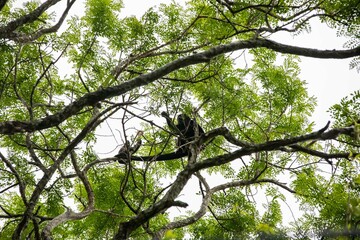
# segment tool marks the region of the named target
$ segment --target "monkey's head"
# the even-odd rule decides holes
[[[178,124],[183,125],[185,126],[189,124],[191,120],[189,116],[183,113],[184,114],[179,114],[177,118]]]
[[[164,111],[162,113],[161,111],[161,116],[166,118],[169,117],[168,113]]]

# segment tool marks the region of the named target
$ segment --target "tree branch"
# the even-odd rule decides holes
[[[360,46],[356,48],[348,50],[321,50],[292,46],[278,43],[270,40],[262,39],[252,39],[254,40],[238,41],[228,44],[217,46],[205,51],[181,58],[164,65],[156,70],[136,77],[119,85],[102,89],[87,94],[65,107],[57,113],[31,122],[21,121],[10,121],[0,122],[0,134],[4,134],[9,135],[22,132],[31,132],[56,126],[78,112],[86,106],[91,106],[100,101],[124,94],[133,89],[149,84],[162,77],[176,70],[195,64],[207,62],[213,58],[222,54],[242,49],[247,49],[264,47],[278,52],[318,58],[348,58],[360,55]]]
[[[18,42],[25,43],[33,41],[37,39],[42,36],[42,35],[56,32],[61,26],[65,19],[72,6],[75,2],[77,0],[73,0],[69,2],[68,2],[67,6],[62,15],[56,24],[48,28],[44,28],[37,31],[31,34],[30,35],[17,33],[15,36],[9,36],[8,38]]]
[[[230,153],[218,156],[211,158],[198,162],[191,166],[193,172],[199,171],[199,170],[215,166],[219,166],[232,161],[238,158],[262,151],[269,151],[280,150],[284,147],[303,142],[311,140],[318,140],[316,139],[324,140],[328,140],[335,139],[342,134],[351,136],[353,134],[354,128],[352,127],[338,128],[332,129],[328,131],[324,131],[328,125],[328,123],[326,127],[318,131],[307,134],[286,139],[276,140],[258,144],[254,144],[247,146],[245,146],[240,149]]]
[[[19,27],[27,23],[30,23],[36,21],[40,15],[44,13],[47,9],[59,2],[60,0],[47,0],[37,8],[33,11],[19,18],[8,23],[6,26],[0,27],[0,39],[3,38],[8,38],[11,33]]]

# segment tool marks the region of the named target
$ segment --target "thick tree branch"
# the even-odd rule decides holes
[[[1,11],[8,1],[9,0],[0,0],[0,11]]]
[[[354,129],[353,127],[339,128],[332,129],[328,131],[325,131],[328,125],[327,123],[326,127],[318,131],[303,135],[291,138],[278,140],[270,141],[264,143],[256,144],[249,145],[242,148],[231,153],[226,154],[207,159],[200,162],[198,162],[191,166],[193,172],[199,171],[199,170],[215,166],[218,166],[232,161],[238,158],[262,151],[269,151],[280,150],[284,147],[303,142],[311,140],[318,140],[316,139],[325,140],[330,140],[335,139],[342,134],[352,136]]]
[[[50,234],[52,229],[64,222],[71,220],[78,220],[83,218],[87,216],[94,210],[93,206],[91,206],[89,205],[84,211],[77,213],[73,212],[71,209],[67,208],[67,211],[64,213],[52,219],[44,228],[42,232],[42,239],[49,240],[51,240],[52,239]]]
[[[332,164],[332,162],[328,159],[341,158],[349,159],[349,153],[343,152],[345,153],[327,153],[319,151],[312,149],[307,148],[296,144],[288,146],[293,150],[289,150],[292,151],[297,151],[309,154],[310,155],[322,158],[330,164]],[[355,157],[358,153],[353,153]]]
[[[61,26],[65,19],[72,6],[75,2],[77,0],[73,0],[69,2],[68,2],[67,6],[62,15],[56,24],[48,28],[44,28],[37,31],[31,34],[25,34],[19,33],[13,35],[15,36],[10,36],[7,38],[23,43],[25,43],[33,41],[46,34],[57,32],[57,31]]]
[[[132,232],[146,222],[151,218],[155,216],[164,210],[168,209],[169,207],[174,206],[175,199],[180,193],[193,173],[187,168],[178,174],[176,179],[168,191],[162,199],[154,204],[146,210],[142,211],[130,220],[126,222],[121,223],[119,227],[118,231],[114,238],[115,239],[124,239],[128,238],[131,232]]]
[[[210,131],[201,136],[198,140],[190,142],[199,146],[200,146],[218,136],[222,136],[231,143],[242,148],[237,151],[239,154],[237,158],[254,153],[262,151],[270,151],[275,150],[288,151],[300,151],[319,157],[325,158],[326,160],[332,158],[347,158],[350,153],[345,153],[329,154],[314,150],[302,147],[296,143],[305,142],[311,140],[328,140],[335,139],[342,134],[352,136],[354,129],[353,127],[340,128],[332,129],[326,132],[325,131],[329,125],[329,121],[326,126],[318,131],[312,133],[286,139],[270,141],[260,144],[254,144],[237,139],[233,136],[227,128],[221,127]],[[174,155],[179,155],[174,152],[172,153],[149,157],[145,156],[140,157],[136,156],[132,156],[132,161],[141,161],[146,162],[151,161],[155,162],[158,161],[167,161],[177,159],[169,156]],[[85,167],[87,172],[89,168],[98,163],[105,162],[119,161],[119,163],[127,164],[127,159],[123,159],[119,157],[113,157],[104,159],[97,160]],[[289,150],[286,146],[291,148],[294,150]],[[228,154],[229,156],[235,152]],[[224,156],[217,156],[222,158]],[[182,155],[177,158],[183,157]],[[243,155],[239,153],[245,153]]]
[[[0,134],[5,134],[7,135],[24,132],[31,132],[52,127],[57,125],[79,112],[83,107],[94,105],[98,102],[110,98],[124,94],[133,89],[149,84],[162,77],[176,70],[195,64],[207,62],[213,58],[222,54],[242,49],[247,49],[264,47],[278,52],[318,58],[348,58],[360,55],[360,46],[356,48],[348,50],[320,50],[287,45],[264,39],[254,39],[245,41],[238,41],[228,44],[216,46],[208,50],[175,60],[149,73],[141,75],[119,85],[102,89],[86,94],[82,97],[67,106],[62,110],[55,114],[31,122],[21,121],[6,121],[0,123]]]
[[[38,17],[42,14],[49,8],[57,3],[62,0],[47,0],[36,9],[33,11],[15,20],[10,22],[6,25],[2,27],[0,27],[0,38],[7,38],[9,35],[11,33],[19,27],[27,23],[29,23],[33,22],[38,19]]]

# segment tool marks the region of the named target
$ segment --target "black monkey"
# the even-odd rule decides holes
[[[177,118],[177,125],[174,124],[166,112],[162,112],[161,115],[165,118],[170,129],[177,137],[177,148],[178,148],[175,152],[167,154],[163,154],[155,156],[131,156],[131,160],[142,161],[146,161],[155,160],[159,161],[170,160],[181,158],[189,155],[189,142],[193,141],[198,136],[200,136],[205,133],[201,126],[196,123],[195,119],[191,119],[188,115],[184,114],[179,114]],[[122,152],[124,151],[120,151],[115,157],[122,158],[129,155]]]
[[[133,144],[129,144],[131,143],[127,140],[124,145],[120,148],[117,155],[114,156],[118,158],[119,158],[119,163],[124,163],[125,161],[123,160],[129,160],[132,158],[132,154],[136,152],[140,147],[142,143],[141,139],[140,138],[143,134],[143,132],[142,131],[138,131],[135,137]],[[120,160],[121,158],[121,162]]]
[[[189,151],[189,145],[188,147],[189,142],[193,141],[196,137],[200,136],[205,133],[204,132],[201,126],[198,125],[194,119],[189,119],[191,118],[187,115],[186,114],[182,114],[178,115],[177,120],[178,124],[176,126],[180,133],[178,137],[177,142],[178,151],[184,152],[188,153]]]

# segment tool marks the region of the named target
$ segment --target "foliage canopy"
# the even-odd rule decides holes
[[[121,0],[69,0],[23,1],[1,0],[0,8],[0,239],[181,239],[186,236],[195,239],[307,239],[317,237],[357,236],[360,226],[360,174],[358,168],[360,140],[360,92],[356,91],[329,109],[335,123],[316,130],[309,120],[316,103],[315,98],[307,93],[306,84],[300,77],[299,57],[351,59],[350,67],[359,69],[360,49],[359,41],[360,7],[358,0],[288,0],[270,1],[190,0],[184,5],[172,2],[148,9],[141,17],[125,16],[126,10]],[[182,112],[190,116],[206,131],[204,135],[197,135],[188,145],[190,156],[168,161],[134,161],[126,146],[142,142],[138,151],[131,153],[137,156],[150,156],[175,152],[174,133],[161,116],[162,111],[174,118]],[[311,30],[311,19],[318,19],[347,37],[346,50],[322,50],[288,45],[270,39],[282,32],[296,35]],[[302,211],[292,222],[285,222],[281,207],[292,204],[296,198]],[[128,155],[127,160],[113,157],[122,146]],[[72,14],[72,8],[81,9],[81,14]],[[180,209],[186,209],[179,215],[172,217]],[[196,199],[196,204],[187,210]]]

